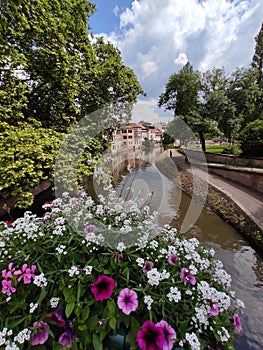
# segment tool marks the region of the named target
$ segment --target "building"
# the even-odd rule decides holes
[[[145,139],[153,140],[155,144],[160,144],[161,142],[162,131],[158,128],[150,123],[141,121],[143,122],[135,123],[121,124],[113,131],[111,145],[111,151],[114,155],[124,149],[129,149],[134,151],[141,148],[142,144]]]

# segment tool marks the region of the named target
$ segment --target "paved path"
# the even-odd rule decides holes
[[[236,202],[240,208],[244,210],[254,221],[263,231],[263,194],[255,191],[237,183],[223,178],[218,175],[213,174],[209,174],[208,181],[213,185],[218,188],[232,198],[232,200]]]
[[[208,176],[208,182],[232,198],[232,200],[236,202],[239,207],[245,211],[263,231],[263,194],[246,187],[235,182],[224,178],[218,175],[212,174],[210,173]],[[183,155],[173,150],[173,156],[178,157],[184,157]],[[188,168],[190,169],[190,165]]]

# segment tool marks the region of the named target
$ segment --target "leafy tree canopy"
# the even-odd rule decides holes
[[[94,4],[85,0],[22,0],[18,2],[14,0],[2,0],[0,12],[0,74],[1,120],[14,124],[32,117],[41,122],[43,126],[56,128],[62,130],[92,111],[116,102],[135,102],[137,95],[144,93],[132,70],[125,66],[122,61],[120,53],[112,44],[106,43],[100,38],[93,39],[87,22],[95,10]]]

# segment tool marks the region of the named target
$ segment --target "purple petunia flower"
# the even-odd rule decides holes
[[[193,276],[187,268],[182,268],[181,270],[180,277],[183,281],[185,286],[188,282],[189,283],[193,285],[196,283],[196,278],[195,280],[194,274]]]
[[[148,320],[143,323],[142,328],[142,329],[137,332],[137,336],[136,339],[140,349],[145,350],[158,350],[163,349],[165,338],[164,340],[164,335],[163,331],[161,327],[157,326],[152,322]]]
[[[118,307],[122,310],[124,314],[129,315],[131,312],[136,310],[138,306],[138,297],[136,292],[127,288],[124,288],[119,294],[117,302]]]
[[[73,342],[76,338],[76,336],[72,334],[71,330],[69,329],[67,329],[59,338],[59,343],[64,347],[70,347]]]
[[[47,340],[49,336],[49,334],[47,328],[49,328],[47,323],[43,322],[34,322],[33,325],[33,327],[39,330],[38,332],[34,334],[32,341],[32,346],[35,346],[40,344],[44,344]]]
[[[242,331],[242,326],[241,321],[238,315],[236,314],[234,314],[234,324],[237,331],[240,332]]]
[[[163,320],[159,322],[155,325],[161,327],[164,335],[164,343],[162,349],[163,350],[171,350],[173,349],[173,345],[176,338],[176,333],[174,329],[164,320]]]
[[[19,279],[18,277],[18,282],[20,282],[22,278],[25,284],[29,284],[31,282],[31,278],[33,279],[35,278],[34,271],[36,270],[36,266],[34,265],[33,264],[31,268],[26,264],[23,264],[22,269],[14,272],[15,275],[20,275]]]
[[[62,316],[62,315],[56,312],[51,312],[49,316],[45,318],[45,321],[49,322],[54,323],[59,327],[64,327],[66,323],[65,322],[65,321]]]
[[[168,258],[168,262],[172,265],[174,265],[172,266],[176,265],[177,260],[177,256],[175,254],[171,254]]]
[[[143,272],[146,273],[152,269],[154,265],[154,263],[150,261],[145,261],[143,268]]]
[[[105,275],[101,275],[98,279],[97,281],[92,284],[91,290],[93,294],[95,299],[99,301],[103,300],[108,299],[110,298],[113,292],[113,290],[115,286],[115,282],[112,278]]]

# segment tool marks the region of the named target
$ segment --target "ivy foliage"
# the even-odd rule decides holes
[[[5,122],[0,122],[0,198],[7,199],[11,197],[15,197],[15,206],[19,208],[27,208],[33,203],[34,197],[30,190],[35,186],[45,180],[49,180],[54,185],[54,173],[56,168],[57,174],[57,180],[65,186],[68,191],[72,185],[72,179],[76,176],[76,188],[78,189],[82,186],[84,181],[93,174],[96,161],[103,150],[103,146],[100,137],[93,138],[86,142],[80,153],[75,155],[72,150],[66,149],[61,151],[61,145],[66,136],[66,134],[50,129],[42,127],[40,122],[31,119],[29,123],[18,123],[18,126],[12,126]],[[72,167],[72,155],[77,159],[76,168]],[[59,169],[60,162],[64,163],[63,167]],[[73,143],[73,151],[77,150],[74,146],[78,143]],[[58,152],[61,158],[58,162]]]
[[[27,208],[33,201],[33,195],[29,190],[44,180],[50,179],[54,168],[54,156],[57,151],[63,135],[51,129],[42,128],[39,122],[34,121],[34,123],[18,123],[18,126],[12,126],[5,122],[0,122],[0,197],[6,199],[10,197],[16,197],[16,207]]]

